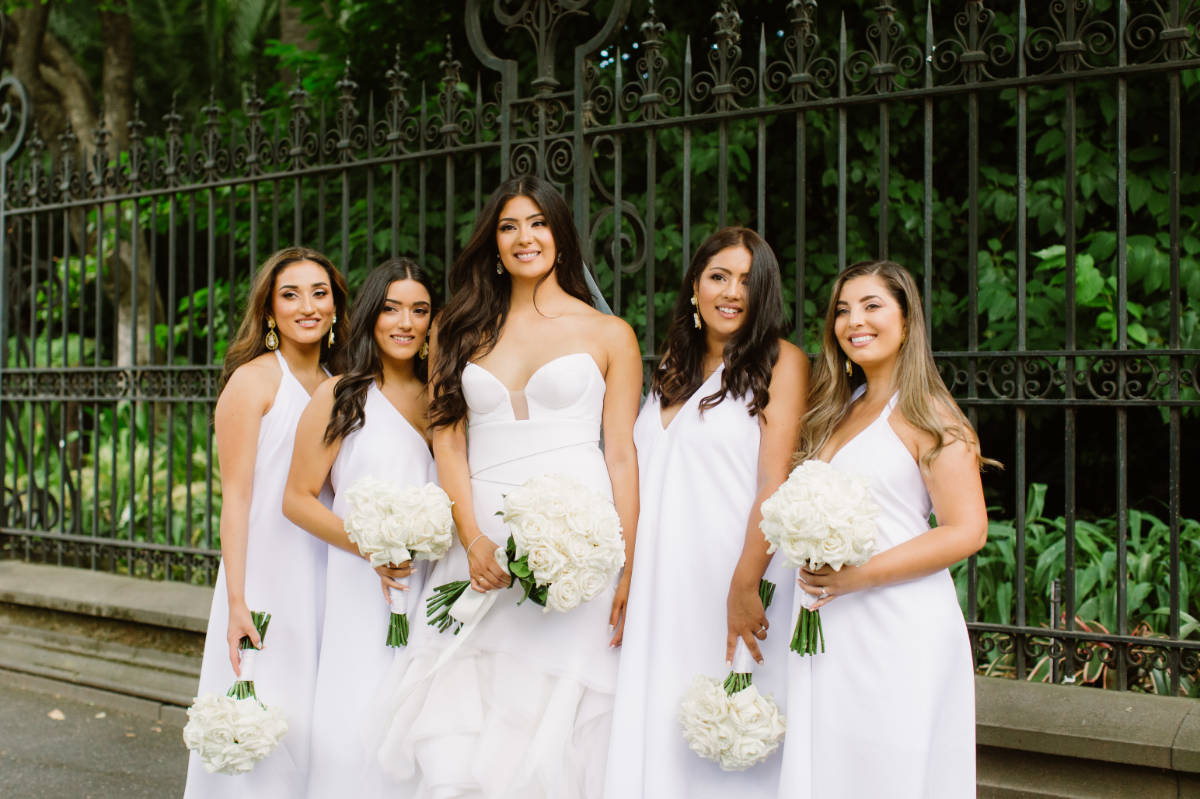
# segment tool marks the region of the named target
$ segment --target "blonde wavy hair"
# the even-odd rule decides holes
[[[866,380],[862,370],[851,362],[837,341],[834,328],[838,301],[845,283],[860,277],[876,276],[901,308],[905,324],[905,335],[900,346],[894,378],[899,395],[898,408],[906,421],[935,437],[936,445],[921,457],[921,465],[927,468],[947,444],[955,440],[962,440],[975,452],[979,467],[990,466],[1001,467],[1000,462],[981,456],[976,432],[947,389],[936,367],[927,333],[919,292],[911,273],[895,262],[883,260],[856,262],[841,273],[832,287],[823,329],[821,351],[813,371],[797,462],[816,457],[829,441],[833,432],[849,413],[852,392]],[[852,367],[852,375],[847,375],[847,363]]]

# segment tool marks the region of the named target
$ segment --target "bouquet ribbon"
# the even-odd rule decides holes
[[[750,652],[743,639],[739,636],[736,642],[731,671],[740,674],[752,674],[756,664]]]
[[[240,654],[239,669],[240,675],[236,677],[236,681],[241,682],[253,682],[257,657],[259,654],[259,650],[252,647],[239,650]]]

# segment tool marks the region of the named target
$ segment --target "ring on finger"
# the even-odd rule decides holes
[[[827,598],[831,595],[827,590],[823,588],[817,599],[822,600]]]

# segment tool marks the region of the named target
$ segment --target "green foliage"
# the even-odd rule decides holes
[[[990,520],[987,543],[977,556],[977,621],[1005,625],[1021,623],[1031,626],[1065,628],[1065,618],[1051,619],[1051,596],[1053,583],[1073,579],[1065,573],[1065,549],[1069,537],[1075,542],[1075,571],[1076,629],[1108,633],[1118,630],[1117,519],[1076,520],[1069,534],[1064,516],[1049,517],[1045,514],[1046,484],[1030,484],[1026,502],[1023,553],[1017,550],[1017,530],[1014,520]],[[1159,638],[1169,631],[1170,587],[1170,528],[1166,522],[1143,510],[1132,509],[1128,511],[1126,537],[1126,628],[1134,635]],[[1200,639],[1200,584],[1190,576],[1200,573],[1200,520],[1180,519],[1180,639]],[[1111,684],[1111,677],[1097,656],[1081,666],[1078,682]],[[966,612],[968,597],[968,561],[962,561],[951,568],[960,602]],[[1025,563],[1025,619],[1016,618],[1017,562]],[[1001,673],[1012,668],[1010,653],[993,652],[987,667],[989,673]],[[1142,689],[1154,690],[1166,677],[1150,672],[1140,676]],[[1197,692],[1194,676],[1185,675],[1184,690]],[[1031,680],[1046,677],[1044,669],[1033,671]]]

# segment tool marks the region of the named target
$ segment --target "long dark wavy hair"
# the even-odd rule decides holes
[[[491,195],[479,215],[468,243],[453,265],[450,275],[450,297],[437,322],[438,347],[431,368],[432,399],[430,406],[430,425],[435,428],[454,425],[466,416],[467,406],[462,390],[461,374],[468,362],[489,352],[495,345],[509,313],[511,298],[511,279],[507,271],[497,274],[499,255],[496,238],[500,213],[507,202],[517,196],[528,197],[545,216],[558,256],[555,264],[539,284],[553,274],[564,291],[591,306],[593,302],[585,277],[580,241],[569,209],[562,195],[548,182],[535,176],[519,176],[505,181]]]
[[[280,271],[292,264],[301,261],[311,261],[321,266],[327,272],[335,303],[336,321],[332,328],[336,342],[330,347],[327,335],[321,339],[321,362],[331,373],[338,373],[344,368],[346,347],[350,323],[346,284],[342,275],[326,256],[309,248],[295,246],[281,249],[268,257],[255,275],[244,315],[224,358],[219,390],[223,388],[231,375],[240,366],[267,352],[265,337],[268,330],[267,319],[271,312],[276,279]]]
[[[665,343],[665,354],[654,374],[651,391],[657,394],[664,408],[685,401],[704,383],[703,360],[707,345],[705,332],[694,325],[691,299],[701,274],[715,254],[729,247],[744,247],[752,255],[748,279],[745,321],[726,344],[723,355],[724,369],[719,390],[700,400],[700,410],[704,411],[720,403],[726,397],[750,397],[749,412],[753,417],[768,405],[771,373],[779,354],[779,341],[783,327],[781,283],[777,258],[769,245],[755,231],[742,227],[726,227],[710,235],[695,252],[678,295]]]
[[[389,286],[396,281],[413,280],[421,284],[429,292],[432,306],[434,293],[432,284],[426,272],[412,259],[400,257],[387,260],[371,271],[356,295],[356,313],[349,333],[348,362],[346,369],[334,387],[334,404],[324,435],[325,444],[330,444],[361,427],[365,421],[364,407],[368,390],[373,382],[382,377],[382,361],[374,333],[377,320],[384,307]],[[424,383],[427,378],[426,360],[418,357],[414,362],[414,374]]]

